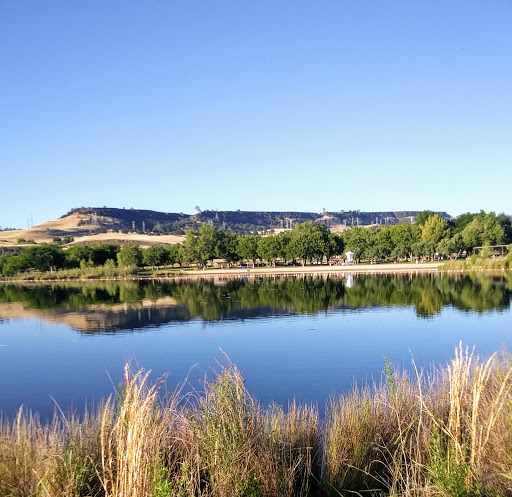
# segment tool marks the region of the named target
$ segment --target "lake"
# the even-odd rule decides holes
[[[425,367],[442,364],[452,357],[454,348],[461,340],[485,356],[512,346],[512,318],[510,308],[512,292],[512,274],[503,273],[495,276],[481,274],[452,276],[444,274],[282,276],[254,278],[220,278],[185,281],[70,282],[55,284],[0,284],[0,408],[4,416],[12,417],[21,405],[40,413],[43,419],[50,417],[57,403],[64,411],[73,408],[80,412],[112,393],[121,380],[124,363],[130,360],[133,366],[152,370],[152,379],[167,373],[167,387],[171,389],[188,377],[187,388],[201,389],[201,380],[229,358],[243,372],[249,392],[264,405],[274,402],[285,405],[293,399],[316,402],[322,408],[331,393],[349,390],[354,383],[380,378],[387,357],[399,368],[410,368],[412,356],[418,365]]]

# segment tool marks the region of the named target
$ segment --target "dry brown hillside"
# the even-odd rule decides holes
[[[111,242],[116,243],[138,243],[146,246],[165,243],[180,243],[185,237],[172,235],[152,236],[144,234],[130,233],[125,234],[111,231],[118,228],[119,224],[116,220],[102,216],[98,216],[94,219],[88,214],[75,212],[59,219],[42,223],[25,230],[0,231],[0,247],[24,246],[16,243],[18,239],[32,240],[37,243],[52,242],[54,237],[61,237],[69,235],[75,238],[74,244],[86,243],[86,244]],[[107,233],[93,234],[99,227]]]

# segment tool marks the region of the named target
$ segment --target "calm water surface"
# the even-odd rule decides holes
[[[44,419],[51,415],[56,403],[65,410],[73,407],[80,411],[111,393],[120,380],[125,362],[151,370],[154,379],[167,372],[167,388],[173,388],[188,375],[190,387],[200,388],[200,381],[224,360],[222,350],[243,372],[248,390],[265,405],[274,401],[283,405],[293,398],[317,402],[322,407],[332,392],[347,391],[355,381],[380,377],[386,356],[399,367],[410,368],[412,354],[419,365],[446,363],[460,339],[484,355],[512,346],[512,319],[510,308],[512,277],[479,275],[452,277],[445,275],[337,276],[320,276],[166,282],[100,282],[45,285],[0,285],[0,410],[10,418],[23,405],[40,413]]]

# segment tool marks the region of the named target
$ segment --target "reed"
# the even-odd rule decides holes
[[[65,417],[60,413],[56,414],[50,424],[42,425],[38,416],[20,409],[15,419],[11,423],[3,419],[0,425],[0,496],[19,497],[32,496],[51,497],[55,496],[76,497],[84,495],[93,496],[100,495],[101,490],[97,476],[97,470],[99,459],[99,412],[94,414],[85,413],[81,420],[73,412]]]
[[[426,373],[413,368],[413,375],[397,371],[388,363],[385,368],[384,382],[355,387],[348,394],[330,398],[323,420],[316,406],[291,402],[286,409],[275,404],[263,409],[246,389],[241,372],[230,362],[204,383],[204,388],[184,398],[180,387],[162,398],[158,391],[163,379],[151,386],[148,372],[125,370],[125,379],[114,402],[111,398],[96,412],[82,416],[57,414],[49,424],[42,424],[36,416],[21,410],[12,422],[4,419],[0,422],[0,497],[88,497],[295,496],[346,495],[350,493],[404,496],[459,496],[510,495],[512,475],[512,433],[511,426],[512,384],[512,359],[494,354],[484,361],[460,343],[453,359],[446,367]]]
[[[112,402],[108,401],[101,415],[100,443],[101,447],[101,468],[98,474],[106,497],[150,497],[156,480],[161,479],[160,462],[160,450],[164,427],[157,397],[158,385],[148,386],[149,371],[145,373],[141,370],[132,375],[127,364],[124,372],[125,384],[121,390],[115,416],[112,411]]]

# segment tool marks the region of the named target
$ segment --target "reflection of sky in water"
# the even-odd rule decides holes
[[[153,378],[168,372],[168,384],[171,389],[184,378],[192,367],[191,383],[198,388],[197,378],[202,378],[222,355],[219,348],[225,352],[244,374],[249,391],[264,404],[274,401],[285,404],[294,397],[304,400],[316,401],[322,406],[331,391],[347,390],[354,380],[380,376],[386,355],[395,365],[409,367],[412,351],[418,365],[443,364],[453,355],[453,349],[460,340],[469,345],[477,345],[478,352],[487,355],[512,342],[511,312],[464,313],[448,307],[433,319],[418,319],[413,308],[386,308],[320,313],[314,316],[303,315],[204,323],[198,320],[149,328],[131,333],[86,335],[61,324],[53,324],[34,319],[11,321],[0,326],[0,371],[0,408],[10,415],[23,403],[47,416],[53,409],[52,396],[65,409],[72,403],[81,411],[85,400],[96,401],[112,392],[121,377],[124,361],[133,360],[140,366],[153,371]]]

